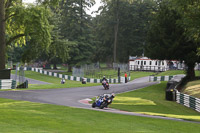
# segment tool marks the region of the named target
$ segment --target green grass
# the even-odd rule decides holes
[[[167,70],[169,71],[162,72],[157,74],[156,76],[161,76],[172,75],[185,74],[186,74],[185,70]],[[200,71],[196,70],[195,69],[195,74],[196,76],[200,76]]]
[[[169,71],[162,72],[155,76],[161,76],[172,75],[185,74],[185,71],[183,70],[167,70]]]
[[[200,130],[200,126],[199,124],[174,121],[148,118],[135,116],[124,115],[95,111],[61,106],[46,104],[35,103],[23,101],[17,101],[5,99],[0,99],[0,128],[0,132],[5,133],[23,133],[27,132],[34,133],[92,133],[103,133],[101,132],[110,133],[139,133],[143,132],[148,133],[152,132],[155,133],[189,133],[187,132],[198,133]]]
[[[64,72],[57,72],[58,74],[62,74],[72,76],[72,72],[66,72],[68,71]]]
[[[61,88],[65,88],[80,87],[93,86],[102,85],[99,83],[91,83],[83,84],[80,82],[76,81],[66,80],[66,83],[64,84],[60,84],[60,80],[61,80],[60,78],[46,75],[36,72],[30,71],[29,71],[25,71],[25,77],[38,80],[50,83],[52,84],[44,84],[46,85],[38,84],[40,85],[33,84],[29,84],[29,89],[50,89]],[[154,73],[150,72],[137,72],[133,71],[135,72],[131,72],[131,80],[142,77],[151,75],[152,74]],[[12,71],[12,74],[15,74],[15,71]]]
[[[114,108],[127,111],[140,113],[145,114],[162,116],[169,117],[179,118],[191,120],[195,120],[200,121],[200,117],[199,113],[193,110],[178,104],[175,102],[165,100],[165,93],[166,83],[168,82],[161,82],[163,83],[159,84],[148,87],[138,90],[130,92],[119,94],[116,97],[111,105],[112,108]]]
[[[25,71],[25,77],[33,79],[42,81],[47,82],[52,84],[29,84],[28,90],[29,89],[48,89],[65,88],[82,87],[90,86],[94,86],[101,85],[100,83],[90,83],[82,84],[82,83],[78,81],[64,80],[66,81],[65,84],[60,84],[61,79],[57,77],[50,76],[38,73],[38,72],[29,71]],[[14,72],[15,71],[11,72],[14,73]]]
[[[191,81],[189,82],[184,86],[183,93],[187,94],[191,96],[193,96],[197,98],[200,98],[200,80],[194,80],[196,81]]]
[[[149,72],[135,71],[130,71],[131,80],[135,80],[134,79],[143,77],[155,74],[154,72]],[[110,78],[109,75],[112,75],[112,78],[116,78],[117,80],[118,76],[117,77],[118,72],[117,71],[112,69],[113,70],[106,70],[96,73],[97,74],[102,75],[102,77],[98,77],[98,78],[102,78],[104,74],[107,78]],[[121,72],[120,75],[121,76],[123,77],[125,73]],[[89,78],[91,77],[89,76],[85,76]],[[128,73],[127,74],[129,77]]]
[[[132,71],[130,72],[131,80],[135,80],[134,79],[148,76],[155,74],[154,72],[148,72],[136,71]]]

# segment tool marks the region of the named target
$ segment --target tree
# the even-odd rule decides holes
[[[188,38],[188,39],[198,41],[199,43],[200,39],[200,17],[199,19],[200,13],[200,1],[198,0],[174,0],[172,1],[173,5],[173,8],[183,16],[181,20],[177,21],[179,22],[177,23],[183,27],[184,27],[184,32]]]
[[[62,9],[63,9],[62,14],[63,18],[62,19],[61,32],[65,39],[66,38],[70,40],[68,41],[72,41],[76,42],[77,45],[73,45],[72,47],[74,48],[70,49],[70,53],[69,53],[71,58],[67,62],[69,67],[71,68],[72,65],[80,66],[82,64],[90,63],[91,61],[91,56],[92,58],[93,54],[95,51],[93,50],[94,48],[93,36],[91,30],[92,26],[91,25],[91,16],[87,15],[86,13],[86,9],[94,4],[94,2],[93,0],[89,1],[83,0],[81,2],[79,1],[73,0],[69,0],[65,3],[66,2],[63,2]],[[71,70],[70,68],[69,71]]]
[[[37,45],[41,45],[44,48],[48,47],[51,41],[50,30],[49,24],[47,19],[48,17],[49,11],[48,13],[48,8],[44,6],[44,5],[52,3],[55,3],[59,0],[43,0],[39,5],[35,6],[32,5],[24,6],[21,0],[0,0],[0,50],[1,48],[0,57],[0,70],[5,69],[5,64],[6,46],[10,45],[19,44],[25,44],[25,41],[33,39],[37,42],[35,47],[37,47]]]
[[[56,64],[59,63],[63,63],[70,59],[69,53],[70,49],[73,45],[76,45],[76,43],[71,41],[67,41],[69,40],[65,38],[61,35],[61,26],[60,28],[61,22],[61,10],[58,8],[51,8],[52,10],[52,14],[53,14],[51,18],[50,19],[50,23],[53,27],[53,29],[51,33],[52,39],[52,41],[49,47],[49,49],[46,55],[47,56],[47,60],[49,63],[53,63],[54,67],[54,69],[57,69]]]
[[[0,0],[0,50],[1,48],[0,57],[0,70],[5,69],[5,50],[6,46],[5,37],[5,0]]]
[[[197,45],[198,43],[198,53],[196,54],[200,55],[200,16],[200,1],[198,0],[175,0],[170,2],[174,3],[173,4],[173,9],[180,13],[183,17],[177,22],[180,26],[184,28],[184,33],[188,39],[189,40],[196,42]]]
[[[97,52],[96,56],[98,56],[98,59],[103,60],[106,56],[106,59],[110,59],[110,61],[114,61],[114,55],[116,54],[116,60],[119,62],[127,62],[130,55],[142,55],[143,51],[143,46],[145,42],[146,38],[146,34],[148,30],[152,15],[155,12],[156,8],[156,4],[154,1],[150,0],[142,1],[143,0],[125,1],[119,0],[118,5],[114,2],[118,2],[116,1],[108,1],[99,9],[102,10],[100,15],[95,18],[94,21],[95,25],[97,25],[95,28],[96,39],[98,43],[97,48]],[[117,15],[116,14],[116,9],[119,9],[118,10]],[[117,47],[115,46],[113,45],[117,43]],[[116,15],[117,17],[119,19],[116,19]],[[116,50],[113,49],[116,47]],[[117,52],[115,53],[114,53],[115,50]],[[117,40],[116,38],[117,35]],[[103,55],[105,56],[100,56]]]
[[[187,79],[192,80],[195,78],[195,73],[194,71],[195,63],[200,61],[198,56],[197,55],[197,50],[198,46],[194,41],[190,40],[189,41],[187,37],[184,33],[184,28],[177,23],[178,21],[182,19],[183,16],[178,12],[172,8],[171,7],[171,3],[168,1],[163,1],[159,6],[159,8],[154,20],[152,23],[151,27],[148,34],[148,43],[146,47],[146,56],[147,56],[153,59],[170,60],[175,60],[184,61],[184,62],[187,66],[187,71],[186,75]]]

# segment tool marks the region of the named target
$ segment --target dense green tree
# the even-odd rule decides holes
[[[99,42],[97,46],[97,54],[95,55],[99,57],[96,59],[102,60],[106,60],[103,58],[107,57],[105,58],[110,61],[114,61],[114,50],[116,46],[116,55],[117,61],[122,62],[127,62],[130,55],[142,55],[143,51],[143,45],[145,44],[146,34],[147,33],[152,14],[156,11],[156,4],[154,1],[150,0],[146,0],[142,1],[143,0],[125,1],[120,0],[118,1],[106,1],[104,5],[101,8],[100,6],[101,14],[94,19],[94,22],[96,26],[95,30],[96,34],[96,40]],[[119,29],[117,30],[118,32],[116,36],[116,29]],[[117,26],[118,24],[118,28],[116,28]],[[103,56],[99,56],[97,55],[101,55]],[[116,38],[117,35],[117,40]]]
[[[177,23],[183,27],[184,27],[184,32],[186,35],[190,40],[194,40],[198,42],[200,41],[200,9],[200,1],[198,0],[172,0],[173,6],[173,8],[177,11],[183,16],[181,20],[177,21],[179,22]]]
[[[57,63],[63,63],[70,59],[69,52],[70,51],[70,47],[73,48],[72,46],[76,46],[76,43],[71,41],[67,41],[69,40],[65,38],[61,35],[61,26],[60,28],[61,22],[61,10],[58,8],[52,8],[52,14],[53,14],[51,18],[50,19],[50,23],[53,27],[53,29],[51,33],[52,37],[52,41],[49,47],[49,49],[46,55],[47,57],[47,59],[46,60],[54,65],[54,69],[57,69],[56,66]]]
[[[86,9],[93,5],[94,1],[93,0],[89,1],[85,0],[78,1],[74,0],[69,0],[66,2],[62,2],[61,5],[63,10],[62,13],[63,18],[62,19],[61,32],[65,39],[66,38],[70,40],[68,41],[75,41],[77,45],[73,45],[71,49],[70,50],[70,58],[67,62],[69,66],[79,66],[82,64],[90,63],[91,62],[91,58],[93,58],[94,48],[93,36],[91,32],[91,27],[92,29],[91,22],[91,16],[87,14],[86,13]]]
[[[191,80],[195,78],[194,67],[196,62],[199,62],[199,58],[197,55],[197,50],[198,46],[194,41],[190,40],[189,41],[187,37],[185,34],[184,28],[180,25],[178,23],[182,18],[183,17],[180,13],[173,9],[170,2],[168,1],[163,1],[159,6],[159,8],[154,20],[152,23],[151,27],[148,34],[148,44],[146,47],[146,55],[151,58],[153,59],[170,60],[175,60],[184,61],[184,62],[187,66],[187,78]]]
[[[196,42],[199,46],[198,47],[198,53],[196,54],[200,55],[200,16],[200,1],[198,0],[173,0],[171,1],[173,4],[173,9],[174,9],[182,15],[183,17],[178,21],[177,22],[182,28],[183,26],[184,32],[184,33],[188,39],[189,40]]]

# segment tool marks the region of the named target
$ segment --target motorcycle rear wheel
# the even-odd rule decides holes
[[[102,109],[106,106],[106,103],[104,101],[100,106],[99,108]]]

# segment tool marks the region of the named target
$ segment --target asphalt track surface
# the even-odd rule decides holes
[[[146,87],[155,84],[159,83],[157,82],[148,82],[148,77],[145,77],[132,81],[125,84],[110,84],[110,89],[108,90],[104,90],[102,86],[85,87],[73,88],[55,89],[35,90],[25,90],[5,91],[0,91],[0,97],[3,98],[18,100],[28,101],[33,102],[43,103],[59,105],[68,106],[72,107],[88,109],[100,111],[109,112],[127,115],[141,116],[144,117],[157,118],[161,119],[174,120],[179,121],[192,122],[194,121],[189,121],[181,119],[171,118],[158,116],[154,116],[141,114],[130,112],[122,111],[114,109],[108,108],[104,109],[92,108],[90,104],[82,102],[84,101],[88,101],[84,99],[92,98],[99,95],[107,93],[114,93],[116,94],[130,91]],[[200,123],[198,122],[193,122],[196,123]]]
[[[31,84],[52,84],[50,83],[41,81],[28,78],[25,77],[25,80],[28,80],[28,83]],[[13,74],[11,74],[11,79],[15,80],[18,82],[19,80],[19,76],[15,77],[15,75]],[[15,79],[15,78],[16,78],[17,79]]]

